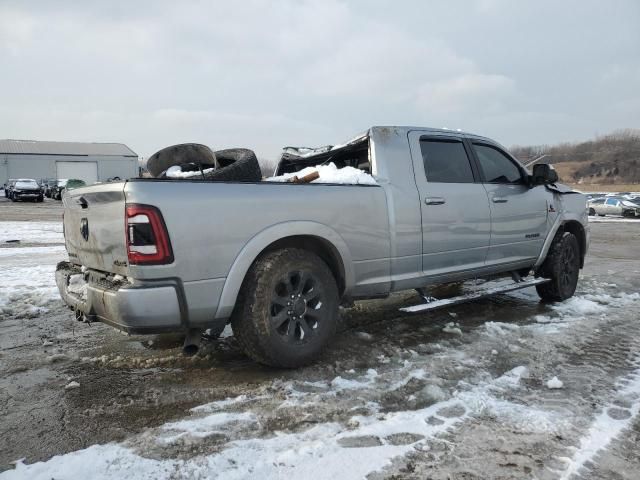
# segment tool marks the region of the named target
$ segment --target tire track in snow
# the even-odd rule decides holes
[[[614,400],[603,407],[602,411],[596,416],[587,433],[580,441],[580,446],[571,458],[564,458],[568,465],[560,478],[566,480],[581,476],[581,470],[589,468],[588,464],[595,463],[599,454],[603,451],[617,438],[624,432],[629,429],[633,422],[640,412],[640,356],[634,363],[638,368],[618,382],[618,388],[613,395]],[[623,407],[619,405],[629,405],[629,407]]]

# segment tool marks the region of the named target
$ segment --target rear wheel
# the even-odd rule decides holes
[[[258,362],[276,367],[295,368],[308,364],[315,360],[327,346],[337,327],[339,298],[336,280],[326,263],[317,255],[301,249],[288,248],[267,253],[256,261],[248,273],[241,289],[236,307],[232,315],[232,326],[234,334],[247,355]]]
[[[590,215],[588,216],[594,216],[596,213],[594,208],[589,208],[588,214]]]
[[[565,232],[555,238],[546,258],[539,272],[542,277],[551,279],[547,283],[536,285],[537,292],[541,299],[548,301],[562,301],[574,295],[577,285],[580,266],[580,253],[579,244],[576,236],[569,232]]]

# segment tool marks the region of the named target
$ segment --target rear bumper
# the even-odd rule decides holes
[[[56,282],[62,298],[74,310],[83,314],[90,321],[99,321],[129,333],[156,333],[185,330],[187,326],[183,323],[184,313],[180,299],[179,286],[170,281],[166,281],[145,285],[126,284],[117,286],[94,281],[90,273],[86,288],[86,293],[82,295],[72,292],[69,287],[69,276],[81,273],[78,268],[66,262],[59,264],[56,273]]]

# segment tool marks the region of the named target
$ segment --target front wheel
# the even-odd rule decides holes
[[[541,299],[548,301],[562,301],[571,297],[575,292],[578,280],[580,265],[580,250],[578,241],[575,235],[565,231],[562,235],[554,239],[546,258],[540,269],[540,275],[545,278],[549,278],[550,281],[536,286],[537,292]]]
[[[324,350],[337,329],[339,296],[335,278],[326,263],[312,252],[294,248],[287,248],[266,253],[255,262],[244,281],[231,319],[234,335],[247,355],[258,362],[276,367],[295,368],[312,363]]]

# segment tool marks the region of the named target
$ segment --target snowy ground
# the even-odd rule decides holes
[[[606,216],[602,217],[598,216],[590,216],[589,219],[589,223],[640,223],[640,218],[637,217],[631,218],[619,216]]]
[[[592,225],[592,249],[576,297],[562,304],[540,305],[534,291],[527,290],[427,314],[407,315],[397,309],[417,300],[409,293],[360,304],[343,314],[343,330],[321,363],[297,371],[280,371],[259,366],[244,358],[231,336],[207,344],[194,359],[180,356],[180,338],[169,336],[126,337],[105,326],[78,324],[56,298],[52,271],[65,254],[54,224],[36,222],[11,228],[26,246],[0,246],[0,263],[6,279],[0,295],[0,370],[4,372],[0,385],[0,479],[101,478],[291,478],[435,478],[636,479],[640,466],[640,328],[640,224]],[[2,236],[11,226],[0,221]]]

